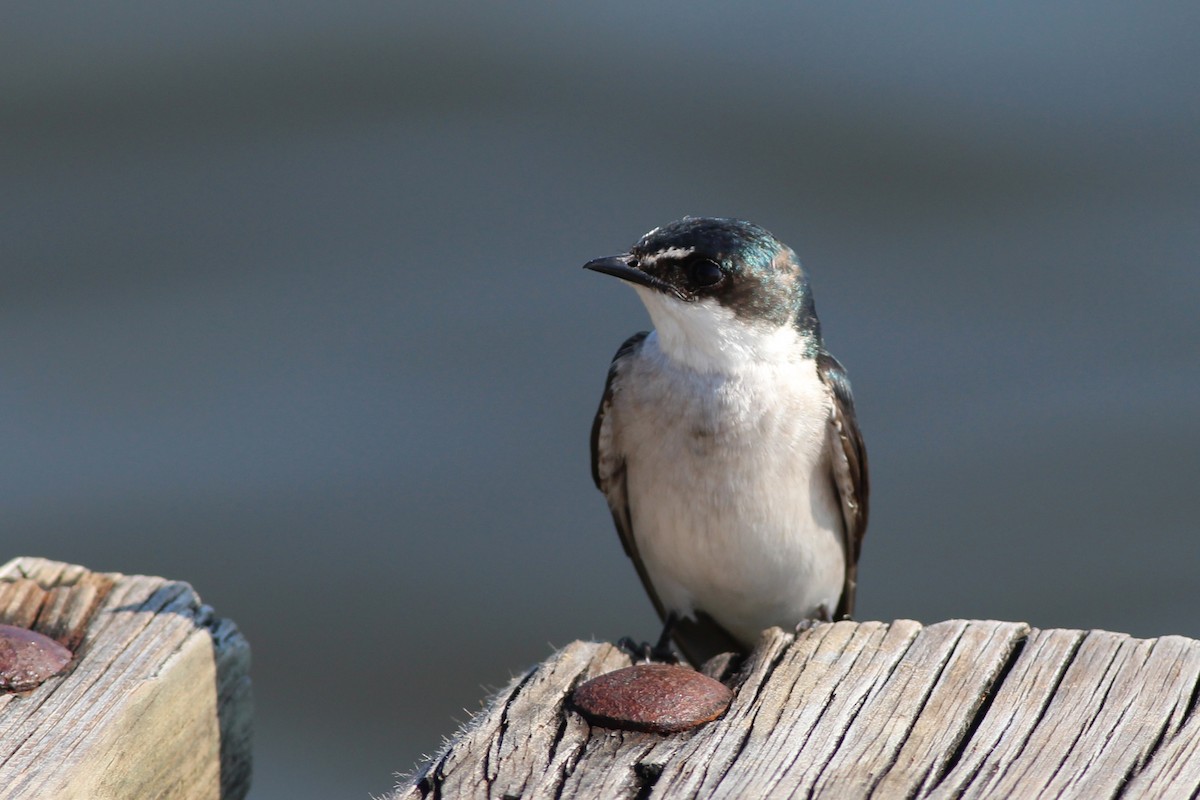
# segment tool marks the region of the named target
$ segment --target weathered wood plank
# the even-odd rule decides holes
[[[699,786],[667,780],[664,790],[679,789],[684,796],[716,794],[751,796],[761,791],[763,785],[789,785],[806,794],[814,792],[824,770],[834,760],[860,709],[876,695],[878,686],[892,674],[920,632],[919,624],[907,620],[894,624],[841,622],[830,626],[820,626],[797,637],[791,652],[776,660],[769,677],[771,690],[759,693],[750,737],[736,750],[725,752],[710,774],[714,778]],[[744,753],[762,750],[771,754],[761,770],[757,759],[742,759]],[[702,738],[692,748],[701,754],[707,744]],[[743,684],[742,692],[755,685],[753,676]],[[795,757],[801,751],[810,756],[802,760]]]
[[[992,708],[978,722],[978,727],[968,741],[957,763],[929,795],[942,800],[966,795],[969,789],[978,793],[994,775],[1002,774],[1025,749],[1030,734],[1040,721],[1067,667],[1073,658],[1084,635],[1081,631],[1059,630],[1033,630],[1026,640],[1012,669],[992,695]]]
[[[1142,771],[1131,778],[1125,795],[1132,798],[1173,796],[1194,797],[1200,794],[1200,714],[1194,713],[1198,694],[1194,691],[1188,698],[1179,695],[1163,737],[1164,742],[1151,756]],[[1168,636],[1157,640],[1160,647],[1164,645],[1184,651],[1179,657],[1174,658],[1168,653],[1165,659],[1166,674],[1149,676],[1147,686],[1161,685],[1164,690],[1196,681],[1194,675],[1200,642],[1176,636]]]
[[[231,622],[216,619],[187,584],[154,577],[92,574],[83,568],[32,558],[19,558],[0,568],[0,621],[35,628],[75,651],[73,668],[26,693],[0,695],[0,796],[7,798],[237,798],[246,795],[249,779],[250,696],[248,647]]]
[[[952,621],[924,628],[895,662],[895,666],[884,679],[875,685],[863,706],[855,713],[837,750],[818,779],[815,797],[867,797],[894,762],[900,749],[906,741],[917,716],[937,677],[941,674],[966,626],[963,621]]]
[[[928,792],[941,778],[947,765],[965,738],[992,688],[1011,661],[1019,645],[1029,635],[1029,626],[1019,623],[971,622],[964,628],[895,759],[874,791],[882,796],[910,796]]]
[[[563,704],[571,689],[587,678],[628,664],[625,656],[607,645],[575,643],[502,691],[428,766],[398,789],[396,797],[592,797],[641,798],[810,796],[842,798],[1103,797],[1190,797],[1200,789],[1200,719],[1194,710],[1200,678],[1200,642],[1180,637],[1140,640],[1114,633],[1035,630],[1022,623],[956,620],[924,627],[913,621],[825,624],[796,635],[770,630],[728,682],[736,696],[724,718],[689,732],[667,736],[592,728]]]

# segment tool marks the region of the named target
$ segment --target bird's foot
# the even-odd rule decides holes
[[[817,607],[815,617],[804,619],[798,622],[795,627],[795,632],[798,634],[810,630],[820,624],[832,622],[832,613],[824,603]]]
[[[630,637],[623,637],[616,642],[617,648],[628,655],[636,663],[658,663],[675,664],[679,663],[679,658],[669,644],[661,642],[654,644],[647,642],[637,642]]]

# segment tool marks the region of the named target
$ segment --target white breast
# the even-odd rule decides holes
[[[647,573],[666,609],[686,614],[702,609],[748,645],[770,625],[792,626],[817,614],[819,608],[835,610],[844,583],[845,563],[841,515],[830,477],[829,428],[832,401],[812,359],[800,357],[804,350],[791,329],[750,331],[736,320],[702,320],[699,337],[647,303],[658,328],[622,367],[610,411],[614,444],[624,458],[633,533]],[[728,312],[718,307],[702,311],[710,316]]]

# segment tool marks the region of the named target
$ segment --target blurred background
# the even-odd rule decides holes
[[[1006,618],[1053,626],[1200,636],[1196,572],[1200,557],[1200,6],[1147,4],[859,5],[640,3],[502,5],[237,3],[6,4],[0,40],[0,556],[40,555],[109,570],[186,579],[252,642],[257,715],[254,798],[370,796],[437,748],[490,690],[575,638],[652,637],[659,628],[589,477],[588,434],[610,356],[647,318],[632,290],[578,267],[683,214],[740,216],[761,223],[798,251],[811,274],[829,348],[849,367],[872,462],[872,517],[860,573],[859,618]]]

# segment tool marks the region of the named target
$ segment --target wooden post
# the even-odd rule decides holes
[[[92,573],[83,568],[35,558],[17,558],[0,568],[0,622],[39,631],[67,646],[75,655],[66,672],[20,694],[0,694],[0,798],[75,798],[243,798],[249,786],[251,713],[248,646],[231,621],[216,619],[188,584],[155,577]]]
[[[398,789],[395,798],[747,798],[787,796],[841,798],[1192,797],[1200,790],[1200,716],[1195,711],[1200,670],[1200,642],[1174,635],[1145,641],[1114,632],[1032,629],[1023,623],[954,620],[927,626],[911,621],[822,624],[798,635],[771,629],[737,672],[721,676],[722,664],[707,667],[735,690],[733,705],[722,719],[688,732],[665,736],[592,727],[564,704],[574,685],[629,663],[612,645],[576,641],[501,690],[438,755]]]

